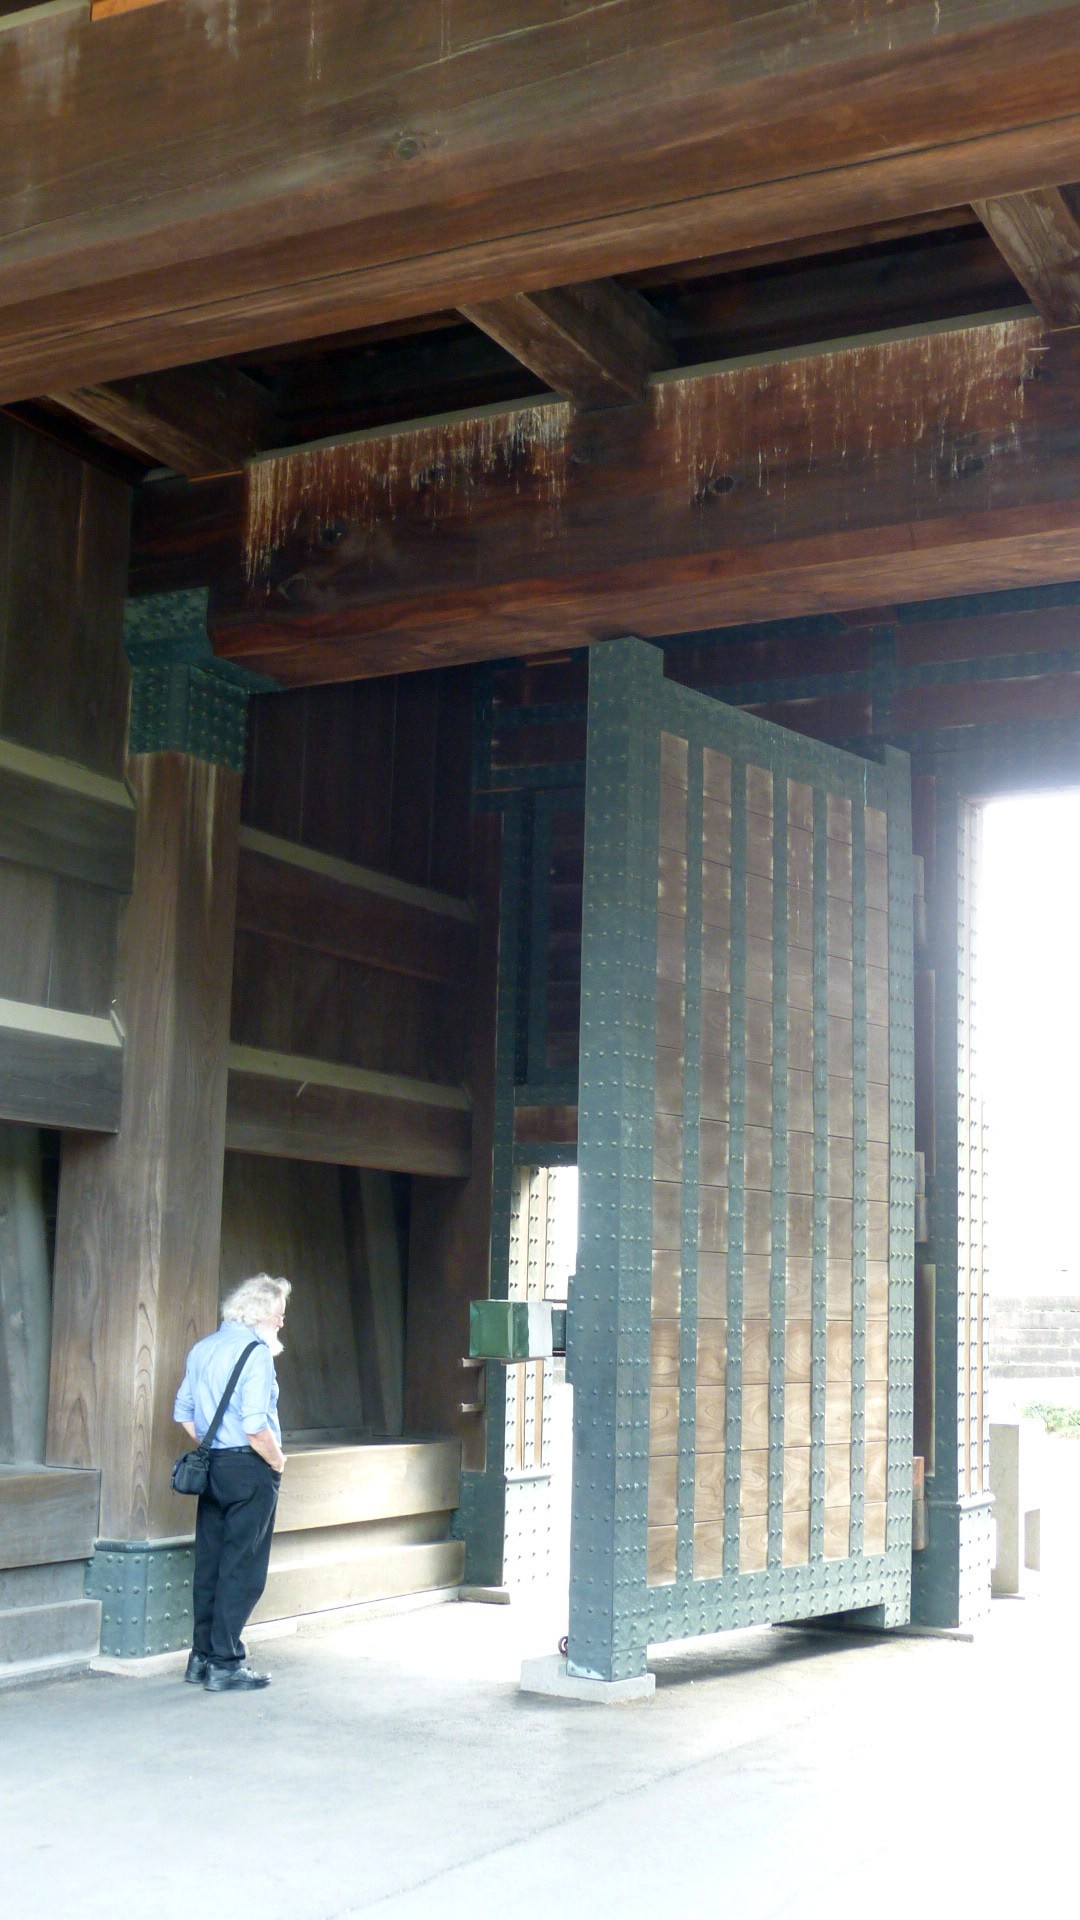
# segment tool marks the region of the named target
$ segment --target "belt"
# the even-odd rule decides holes
[[[232,1447],[219,1447],[215,1445],[211,1450],[212,1454],[219,1455],[231,1455],[254,1454],[255,1450],[247,1445]]]

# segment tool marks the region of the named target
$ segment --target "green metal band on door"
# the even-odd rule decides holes
[[[684,1044],[680,1325],[678,1513],[676,1570],[679,1581],[693,1578],[697,1432],[696,1407],[702,1012],[703,917],[703,749],[692,744],[688,753],[687,833],[686,838],[687,880],[685,923]]]

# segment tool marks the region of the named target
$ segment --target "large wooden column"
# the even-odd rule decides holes
[[[101,1536],[96,1564],[126,1596],[125,1650],[148,1650],[170,1637],[170,1611],[182,1606],[183,1565],[174,1548],[155,1554],[154,1545],[192,1532],[193,1506],[169,1491],[169,1471],[179,1443],[171,1408],[188,1346],[217,1324],[219,1247],[240,787],[240,773],[178,751],[132,755],[128,769],[137,809],[134,889],[121,927],[117,1005],[126,1050],[121,1125],[116,1137],[66,1136],[61,1177],[54,1284],[54,1324],[48,1450],[50,1463],[101,1467]]]

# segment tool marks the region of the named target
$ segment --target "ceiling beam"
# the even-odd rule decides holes
[[[975,201],[975,209],[994,242],[1050,329],[1068,328],[1080,325],[1080,186],[1046,187],[1031,192]]]
[[[663,9],[623,0],[589,8],[587,33],[558,8],[508,0],[479,34],[473,7],[413,8],[404,42],[396,11],[368,10],[357,34],[354,0],[281,0],[273,9],[240,8],[227,55],[197,27],[194,0],[177,0],[97,26],[73,15],[60,37],[32,20],[4,38],[13,62],[0,155],[0,404],[280,343],[776,242],[1080,178],[1080,87],[1063,48],[1080,42],[1080,0],[902,0],[903,31],[890,0],[787,0],[764,10],[752,0],[675,0]]]
[[[676,356],[659,317],[644,298],[608,279],[576,286],[513,294],[503,299],[463,306],[461,313],[540,378],[554,392],[590,409],[642,401],[648,375],[674,363]]]
[[[1036,315],[662,376],[651,381],[645,406],[586,413],[554,400],[365,435],[340,445],[260,460],[242,482],[221,483],[212,512],[203,489],[190,489],[204,551],[202,579],[214,578],[210,633],[219,654],[289,684],[312,684],[581,645],[629,630],[646,636],[1080,575],[1080,488],[1072,423],[1080,414],[1080,356],[1069,334],[1048,336]],[[182,488],[169,487],[180,509],[170,523],[159,488],[148,487],[156,529],[137,513],[133,579],[145,589],[194,583],[198,566]],[[246,587],[239,562],[243,545],[250,559]]]
[[[151,460],[191,479],[239,469],[247,458],[273,443],[274,425],[271,402],[263,389],[246,374],[225,365],[205,364],[47,395],[50,402]]]

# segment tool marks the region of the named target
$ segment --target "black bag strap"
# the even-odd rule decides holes
[[[200,1450],[210,1451],[225,1413],[247,1361],[260,1342],[254,1339],[245,1349],[237,1360],[211,1422],[202,1439],[198,1444]]]

